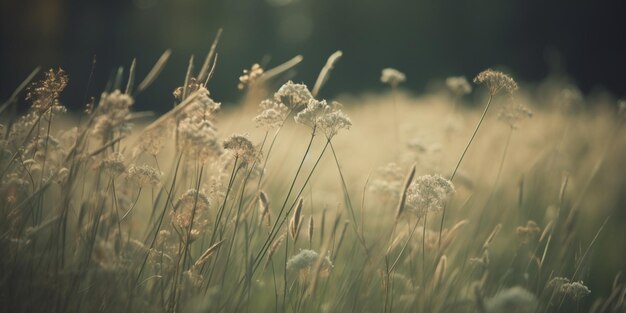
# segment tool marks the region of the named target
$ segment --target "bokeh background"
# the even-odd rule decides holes
[[[70,74],[71,84],[62,97],[67,106],[77,108],[81,106],[85,95],[98,95],[117,66],[128,67],[134,57],[138,58],[138,77],[143,77],[165,49],[172,48],[173,54],[168,65],[153,87],[138,98],[138,106],[162,112],[172,105],[172,89],[182,84],[189,57],[194,54],[198,64],[205,57],[218,27],[223,27],[224,33],[218,50],[220,58],[211,89],[215,98],[226,103],[236,102],[241,95],[237,90],[237,80],[242,70],[261,61],[271,67],[301,53],[305,57],[294,80],[312,84],[327,57],[336,50],[343,50],[344,56],[324,90],[325,96],[334,96],[341,92],[356,93],[383,88],[378,81],[381,69],[388,66],[402,69],[409,78],[406,88],[417,93],[423,91],[430,81],[453,75],[472,76],[486,67],[503,66],[520,81],[539,82],[550,76],[567,77],[586,94],[600,92],[623,98],[626,92],[626,1],[560,0],[473,0],[415,0],[411,1],[389,0],[68,0],[3,0],[1,13],[0,98],[5,99],[36,65],[44,68],[60,66]],[[91,86],[86,87],[94,55],[97,61]]]

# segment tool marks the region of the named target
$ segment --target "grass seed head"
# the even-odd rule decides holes
[[[297,206],[293,214],[289,224],[289,229],[292,239],[296,240],[298,234],[300,229],[301,221],[301,215],[303,204],[303,200],[301,197],[298,202]]]

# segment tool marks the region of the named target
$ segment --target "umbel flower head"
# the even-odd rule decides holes
[[[319,101],[314,99],[311,99],[304,110],[300,111],[295,117],[296,123],[302,124],[314,129],[321,129],[326,135],[328,139],[330,139],[337,134],[340,129],[349,129],[352,124],[350,119],[340,108],[340,104],[334,101],[331,106],[327,104],[326,100]]]
[[[177,132],[179,148],[193,158],[205,160],[209,158],[221,155],[222,151],[219,143],[217,130],[212,121],[215,114],[220,108],[221,105],[210,98],[208,90],[200,86],[198,98],[184,110],[183,115],[179,122]]]
[[[56,109],[58,111],[64,111],[64,108],[59,104],[58,100],[60,93],[66,88],[68,81],[68,75],[60,68],[56,71],[51,69],[45,73],[45,78],[29,87],[26,97],[26,99],[32,101],[32,109],[40,114],[41,114],[50,108]]]
[[[388,84],[395,88],[396,87],[401,83],[406,81],[406,77],[405,74],[393,68],[386,68],[382,70],[380,79],[382,83]]]
[[[422,175],[424,176],[417,177],[410,186],[407,191],[406,207],[408,212],[412,212],[418,216],[423,216],[431,212],[436,212],[443,209],[447,196],[455,192],[452,182],[445,178],[439,175]]]
[[[120,153],[115,152],[108,157],[102,160],[99,165],[100,169],[112,177],[115,177],[125,172],[126,170],[126,166],[124,162],[124,156]]]
[[[256,155],[254,146],[245,134],[234,134],[229,137],[225,139],[223,145],[224,149],[231,151],[236,157],[241,159],[247,162],[254,160]]]
[[[160,182],[163,173],[152,167],[148,165],[144,164],[139,166],[131,165],[128,169],[126,173],[126,178],[141,187],[148,185],[157,186]]]
[[[478,74],[474,79],[474,83],[484,85],[488,90],[491,96],[495,96],[497,94],[501,91],[509,95],[515,92],[518,88],[518,86],[514,79],[508,75],[498,71],[495,71],[491,69],[488,69]]]
[[[324,131],[327,137],[328,138],[332,138],[337,134],[339,130],[344,129],[349,129],[352,125],[350,118],[342,111],[340,109],[336,109],[329,113],[322,116],[322,117],[319,121],[319,125]]]
[[[548,284],[548,286],[554,288],[558,292],[569,297],[574,300],[577,301],[581,299],[585,296],[591,293],[590,289],[586,286],[585,286],[583,281],[573,282],[569,279],[565,277],[554,277]]]
[[[471,85],[470,85],[465,76],[457,76],[453,77],[448,77],[445,82],[447,87],[454,95],[459,97],[467,94],[471,93],[472,89]]]
[[[115,131],[126,133],[130,131],[130,125],[127,121],[131,106],[134,104],[134,100],[131,96],[121,92],[120,90],[116,90],[110,93],[103,92],[97,109],[100,114],[96,118],[93,133],[96,137],[108,140]]]
[[[189,231],[190,239],[192,241],[198,238],[202,233],[206,231],[209,224],[208,215],[209,217],[210,199],[204,192],[194,189],[190,189],[179,197],[174,206],[174,210],[170,212],[170,217],[174,226],[177,227],[179,232],[183,233]]]
[[[291,81],[289,81],[279,88],[279,89],[274,95],[274,101],[281,103],[288,108],[292,110],[296,110],[302,107],[306,106],[313,97],[306,85],[302,84],[296,84]]]
[[[267,99],[261,102],[260,107],[262,110],[254,119],[258,127],[266,127],[271,128],[278,127],[285,121],[290,110],[282,103],[271,99]]]
[[[526,118],[531,118],[533,114],[532,111],[522,104],[514,99],[510,99],[510,100],[503,103],[499,106],[498,119],[509,125],[511,128],[516,129],[518,128],[521,121]]]
[[[287,265],[287,269],[290,270],[296,271],[296,272],[310,269],[317,262],[320,260],[320,255],[316,251],[305,249],[299,251],[299,253],[288,260]],[[320,261],[323,267],[331,268],[334,266],[327,255],[325,258]]]

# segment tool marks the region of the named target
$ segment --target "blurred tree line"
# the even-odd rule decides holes
[[[70,74],[70,85],[63,98],[69,106],[81,106],[85,93],[93,97],[102,89],[117,66],[128,67],[135,56],[138,60],[138,76],[142,77],[166,48],[174,49],[172,58],[154,86],[139,101],[143,109],[163,111],[172,100],[171,91],[183,81],[189,57],[193,54],[199,67],[218,28],[225,28],[219,48],[219,62],[211,88],[216,99],[225,102],[236,101],[238,76],[256,61],[276,65],[298,54],[305,56],[294,80],[312,84],[328,56],[337,49],[345,53],[324,92],[328,97],[343,92],[357,92],[384,88],[379,83],[380,69],[394,66],[407,74],[408,82],[404,87],[420,92],[430,79],[442,79],[450,75],[472,76],[484,68],[503,65],[520,81],[539,81],[550,75],[567,75],[586,92],[602,86],[618,97],[626,95],[626,38],[624,34],[626,1],[558,0],[549,1],[533,0],[439,0],[188,0],[2,0],[0,97],[7,98],[15,87],[39,64],[44,68],[60,66]],[[91,87],[86,89],[94,54],[97,60]],[[153,107],[149,103],[157,103],[162,107]]]

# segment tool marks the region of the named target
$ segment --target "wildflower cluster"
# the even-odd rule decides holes
[[[519,123],[525,118],[529,118],[533,115],[532,111],[525,106],[514,99],[510,99],[510,101],[503,102],[499,107],[498,118],[513,129],[519,128]]]
[[[124,162],[124,156],[120,153],[115,152],[108,157],[104,159],[100,162],[100,169],[104,171],[107,174],[112,177],[116,177],[122,174],[126,171],[126,166]]]
[[[454,95],[458,97],[471,93],[472,89],[471,85],[470,85],[465,76],[456,76],[454,77],[448,77],[445,82],[447,87]]]
[[[95,119],[95,125],[93,131],[92,130],[93,135],[105,142],[113,139],[113,135],[115,132],[122,133],[129,133],[131,125],[126,121],[130,112],[130,107],[134,104],[134,100],[130,95],[120,92],[120,90],[116,90],[111,93],[102,93],[99,104],[97,108],[97,115]]]
[[[235,157],[240,159],[244,162],[249,163],[255,160],[256,155],[255,148],[252,142],[248,138],[246,134],[234,134],[224,140],[223,145],[224,149],[230,151]]]
[[[484,85],[488,90],[491,96],[495,96],[497,94],[501,91],[509,95],[513,93],[518,89],[518,85],[510,76],[501,72],[492,70],[493,69],[487,69],[477,75],[474,79],[474,83]]]
[[[31,101],[31,106],[28,112],[20,118],[7,129],[2,129],[3,138],[6,139],[5,145],[10,145],[16,148],[22,144],[31,145],[36,144],[32,141],[36,141],[40,138],[37,135],[29,138],[24,138],[38,132],[34,131],[40,126],[40,122],[45,114],[46,119],[50,119],[56,114],[66,113],[67,109],[59,102],[60,93],[66,88],[68,81],[68,75],[61,69],[55,71],[51,69],[45,73],[45,77],[41,80],[34,83],[28,88],[26,99]],[[41,132],[46,133],[45,129],[40,128]]]
[[[296,84],[291,81],[287,81],[274,95],[273,98],[262,101],[260,105],[261,111],[254,119],[258,127],[265,127],[272,128],[281,126],[291,112],[306,106],[310,100],[313,100],[313,97],[305,84]]]
[[[299,253],[288,260],[287,265],[287,270],[292,270],[297,272],[310,269],[313,266],[319,261],[321,262],[324,267],[330,268],[334,267],[331,261],[327,256],[320,261],[320,256],[317,252],[312,250],[306,249],[302,249]]]
[[[261,113],[257,115],[254,119],[258,127],[265,127],[270,128],[279,127],[285,121],[287,116],[289,113],[289,109],[282,103],[271,99],[267,99],[261,102],[260,107],[262,109]]]
[[[65,112],[65,108],[60,104],[58,98],[67,85],[68,81],[68,76],[61,68],[56,71],[51,69],[45,73],[45,78],[42,80],[34,84],[29,88],[26,99],[32,101],[31,109],[41,115],[49,109],[58,112]]]
[[[452,182],[439,175],[424,175],[416,178],[407,191],[407,198],[406,202],[408,210],[419,216],[423,216],[430,212],[436,212],[442,209],[448,196],[455,192]]]
[[[302,84],[298,84],[288,81],[275,93],[273,99],[268,99],[261,102],[260,107],[263,110],[254,119],[257,125],[271,128],[281,126],[291,112],[300,110],[294,118],[296,122],[312,128],[314,132],[318,129],[322,130],[329,139],[333,137],[342,129],[349,129],[352,123],[349,117],[340,109],[341,105],[335,101],[330,105],[324,100],[316,100],[306,86]]]
[[[291,110],[297,110],[307,105],[313,97],[307,86],[303,84],[296,84],[291,81],[287,81],[274,95],[274,100],[281,103]]]
[[[406,77],[405,74],[393,68],[386,68],[382,70],[380,79],[382,83],[388,84],[395,88],[401,83],[406,81]]]
[[[385,166],[378,169],[379,178],[373,180],[370,184],[369,189],[374,192],[383,196],[389,199],[397,197],[400,193],[402,186],[403,178],[403,173],[401,168],[395,163],[390,163]]]
[[[340,129],[349,129],[352,124],[350,118],[340,110],[340,103],[334,102],[330,105],[328,105],[325,99],[320,101],[313,99],[309,101],[306,107],[295,116],[295,121],[311,128],[315,131],[317,129],[321,129],[329,139],[336,135]]]
[[[198,239],[201,234],[206,231],[209,223],[208,217],[211,202],[209,197],[204,192],[194,189],[190,189],[180,196],[174,205],[174,209],[170,214],[173,224],[177,231],[183,234],[187,234],[189,231],[191,241]]]
[[[554,290],[562,294],[567,296],[576,301],[580,300],[587,295],[591,293],[590,289],[586,286],[585,286],[583,281],[576,282],[572,281],[568,278],[564,277],[554,277],[548,284],[548,286],[554,288]]]
[[[128,168],[126,174],[126,178],[131,181],[138,185],[139,187],[143,187],[147,185],[158,186],[162,177],[163,173],[152,167],[145,164],[140,166],[132,165]]]
[[[219,142],[217,130],[212,121],[213,116],[220,108],[220,104],[212,100],[209,96],[208,90],[201,86],[198,92],[198,97],[185,109],[179,122],[177,131],[178,145],[179,149],[187,153],[191,158],[205,160],[215,156],[219,156],[222,152]]]

